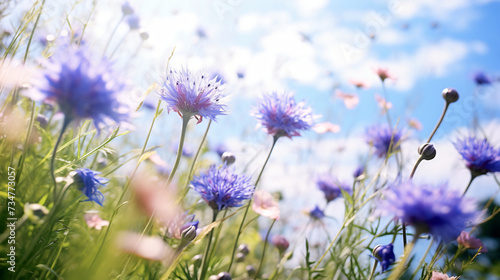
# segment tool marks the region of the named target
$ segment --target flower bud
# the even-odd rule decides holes
[[[32,222],[37,223],[44,219],[44,218],[49,212],[49,210],[45,207],[43,205],[37,204],[26,203],[24,209],[24,215],[26,215]]]
[[[271,243],[279,250],[280,254],[281,254],[288,249],[289,245],[289,243],[287,239],[283,236],[279,235],[275,235],[271,240]]]
[[[394,263],[395,259],[395,255],[393,251],[393,244],[391,243],[387,245],[378,245],[373,249],[372,254],[380,263],[381,265],[382,272],[386,271],[392,263]]]
[[[432,160],[436,155],[436,150],[433,145],[429,143],[424,143],[426,144],[422,144],[418,149],[418,152],[424,160]]]
[[[247,265],[246,268],[246,272],[247,270],[248,277],[254,277],[256,273],[256,269],[251,265]]]
[[[235,257],[236,259],[236,261],[237,263],[244,262],[246,257],[243,253],[237,253]]]
[[[226,164],[226,165],[230,165],[234,163],[235,161],[235,156],[230,152],[224,152],[222,156],[221,155],[222,162]]]
[[[148,38],[149,40],[149,33],[143,29],[142,28],[139,32],[139,37],[140,35],[141,40],[146,41]]]
[[[229,273],[227,272],[222,272],[218,274],[215,279],[218,280],[232,280],[232,279]]]
[[[135,12],[134,9],[128,1],[125,1],[122,5],[121,7],[123,15],[130,15],[134,13]]]
[[[193,222],[189,222],[184,225],[180,228],[181,234],[181,244],[186,245],[194,239],[195,239],[197,235],[197,231],[199,222],[197,221]]]
[[[247,255],[249,254],[249,249],[247,245],[245,244],[240,244],[238,248],[238,251],[246,256]]]
[[[456,102],[459,98],[459,94],[458,93],[455,89],[451,88],[446,88],[442,91],[442,95],[446,102],[448,103],[452,103]]]
[[[44,129],[47,127],[48,123],[48,118],[46,116],[39,114],[36,119],[36,120],[39,124],[40,127]]]
[[[201,266],[203,256],[202,258],[202,255],[198,254],[199,255],[195,255],[192,259],[193,264],[196,268],[197,267]]]

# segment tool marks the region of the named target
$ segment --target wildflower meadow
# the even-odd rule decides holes
[[[184,280],[277,279],[410,279],[433,280],[460,279],[500,279],[500,180],[500,82],[498,22],[500,2],[493,0],[332,1],[324,0],[260,1],[238,0],[140,1],[70,0],[2,0],[0,10],[0,279],[180,279]]]

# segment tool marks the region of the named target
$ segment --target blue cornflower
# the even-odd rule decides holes
[[[316,182],[316,183],[318,187],[324,194],[327,201],[328,202],[330,202],[339,197],[342,195],[341,189],[345,191],[350,194],[352,194],[352,187],[347,184],[342,183],[340,182],[334,177],[328,174],[324,174],[320,176],[319,176]]]
[[[251,198],[254,191],[254,187],[250,182],[250,177],[235,174],[233,170],[225,166],[219,169],[213,164],[208,171],[197,176],[191,181],[191,185],[195,191],[199,193],[208,205],[215,211],[220,211],[227,208],[234,207],[238,207],[242,205],[244,200],[247,200]]]
[[[457,150],[466,161],[466,165],[468,169],[470,169],[473,177],[489,173],[500,172],[500,149],[496,149],[485,139],[480,139],[473,137],[469,137],[457,140],[454,144]]]
[[[476,208],[474,201],[469,198],[464,197],[458,191],[448,189],[446,184],[436,186],[426,185],[415,185],[411,180],[397,185],[391,186],[385,193],[385,199],[380,201],[378,211],[382,214],[392,214],[403,223],[413,226],[415,228],[417,236],[423,233],[430,233],[434,238],[440,242],[448,242],[457,238],[465,228],[476,225],[480,220],[481,214]]]
[[[80,191],[88,197],[88,199],[83,201],[93,201],[102,206],[102,203],[104,199],[104,195],[98,190],[99,187],[103,187],[107,184],[108,180],[97,176],[100,173],[91,170],[87,168],[76,169],[75,172],[76,173],[73,177],[74,182]]]
[[[126,21],[128,25],[131,30],[136,30],[140,28],[140,18],[137,14],[133,14],[128,16],[127,15]]]
[[[477,85],[490,85],[492,83],[491,79],[482,72],[478,72],[474,74],[474,81],[475,81]]]
[[[183,116],[189,117],[194,116],[199,116],[198,123],[205,117],[215,121],[217,116],[226,114],[226,105],[220,102],[224,94],[223,83],[217,77],[211,78],[205,74],[201,73],[193,73],[186,69],[178,71],[172,69],[162,83],[161,89],[158,93],[161,99],[167,103],[167,107],[169,111],[173,110]]]
[[[319,220],[323,219],[325,216],[325,214],[323,210],[322,210],[316,205],[314,209],[309,212],[310,217],[314,219]]]
[[[263,96],[260,100],[258,105],[252,113],[252,115],[256,117],[261,126],[265,127],[267,133],[275,137],[286,136],[290,138],[294,136],[300,136],[300,131],[310,130],[314,124],[314,117],[311,112],[312,111],[310,107],[306,106],[304,102],[296,102],[292,93],[282,93],[272,92]]]
[[[384,125],[380,126],[373,126],[367,129],[365,136],[367,143],[371,144],[375,149],[375,154],[379,157],[385,157],[389,154],[400,151],[400,147],[401,143],[404,139],[403,132],[397,129],[395,130],[391,129],[389,126]]]
[[[393,245],[394,244],[390,243],[386,245],[378,245],[374,248],[372,252],[373,256],[374,257],[380,262],[381,266],[382,273],[388,270],[389,266],[395,262],[395,255],[393,251]]]
[[[101,123],[106,123],[111,120],[117,123],[126,119],[128,116],[129,107],[122,103],[118,96],[123,90],[125,86],[111,70],[111,64],[105,59],[98,61],[93,60],[94,56],[83,47],[78,49],[73,46],[66,46],[50,58],[43,73],[43,77],[37,80],[33,91],[29,92],[28,95],[35,100],[42,100],[49,103],[57,103],[60,109],[65,116],[67,122],[80,119],[93,119],[95,125],[98,129]]]

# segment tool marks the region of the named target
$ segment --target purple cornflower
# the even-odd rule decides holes
[[[102,206],[102,203],[104,199],[104,195],[98,190],[98,188],[107,184],[108,180],[97,176],[100,173],[91,170],[87,168],[83,168],[75,170],[75,174],[73,177],[74,182],[80,191],[88,197],[88,199],[83,201],[93,201]]]
[[[290,138],[294,136],[300,136],[300,131],[311,129],[314,124],[314,117],[311,112],[311,108],[306,106],[304,102],[296,102],[292,93],[283,93],[271,92],[271,93],[263,96],[260,100],[258,105],[252,113],[252,115],[256,117],[261,126],[265,127],[267,133],[275,137],[286,136]]]
[[[111,120],[117,123],[127,119],[128,115],[129,107],[124,104],[118,96],[124,89],[124,85],[111,70],[111,63],[104,59],[99,61],[93,61],[94,56],[83,47],[78,49],[73,46],[68,46],[60,50],[49,59],[42,77],[35,82],[34,90],[28,93],[29,97],[35,100],[42,100],[48,103],[57,103],[64,114],[67,122],[74,120],[92,118],[97,129],[102,124]]]
[[[473,226],[479,222],[481,218],[481,212],[477,211],[474,201],[469,198],[464,197],[458,191],[448,189],[446,184],[436,186],[426,185],[415,185],[411,180],[398,185],[394,185],[385,192],[385,199],[379,202],[379,214],[391,214],[403,223],[413,226],[415,228],[417,236],[423,233],[430,233],[434,238],[440,242],[448,242],[455,239],[460,235],[461,231],[468,227]]]
[[[341,196],[342,194],[341,189],[345,191],[350,194],[352,194],[352,188],[347,184],[342,183],[340,182],[334,177],[328,174],[322,174],[324,175],[319,176],[316,182],[317,185],[319,189],[323,192],[328,203]]]
[[[477,85],[490,85],[492,83],[491,79],[482,72],[478,72],[474,74],[474,80]]]
[[[195,191],[199,193],[208,205],[215,211],[220,211],[227,208],[234,207],[238,207],[242,205],[244,200],[247,200],[251,198],[254,191],[254,187],[250,182],[250,177],[235,174],[232,169],[225,166],[219,169],[213,164],[208,171],[197,176],[191,181],[191,185]]]
[[[319,220],[323,219],[325,216],[324,211],[322,210],[316,205],[314,209],[309,211],[309,216],[314,219]]]
[[[162,100],[166,102],[169,111],[173,110],[183,116],[191,117],[192,116],[199,116],[198,123],[205,117],[215,121],[217,116],[226,114],[226,105],[220,102],[223,97],[223,85],[220,80],[218,82],[217,77],[211,79],[205,74],[199,74],[193,73],[186,69],[183,69],[179,71],[171,70],[163,82],[161,90],[158,94]]]
[[[367,143],[372,145],[375,149],[375,154],[379,157],[385,157],[389,154],[400,151],[400,144],[404,139],[403,132],[397,129],[395,130],[391,129],[389,126],[383,125],[381,126],[373,126],[367,129],[365,136]]]
[[[182,237],[182,233],[187,229],[192,226],[196,229],[198,228],[199,221],[194,221],[194,219],[195,215],[187,215],[187,212],[185,212],[175,216],[174,218],[170,220],[166,226],[167,228],[167,233],[169,237],[177,239],[181,239]]]
[[[395,262],[395,255],[393,251],[393,245],[394,244],[390,243],[386,245],[378,245],[374,248],[372,253],[374,258],[375,258],[380,262],[381,266],[382,273],[388,270],[389,266]]]
[[[489,173],[500,172],[500,149],[495,148],[485,139],[480,139],[473,137],[466,137],[466,138],[457,140],[454,145],[457,150],[465,160],[467,168],[471,171],[473,177]]]

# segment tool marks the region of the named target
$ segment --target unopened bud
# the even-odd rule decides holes
[[[181,232],[181,238],[183,242],[189,242],[193,240],[197,235],[196,232],[197,228],[194,226],[189,226]]]
[[[246,268],[247,273],[249,277],[254,277],[256,273],[256,269],[251,265],[247,265]]]
[[[128,1],[125,1],[122,5],[121,7],[122,11],[123,14],[126,15],[130,15],[134,13],[135,12],[134,9]]]
[[[36,223],[41,221],[49,212],[49,211],[45,206],[38,204],[25,203],[24,212],[25,214],[31,221]]]
[[[373,249],[372,254],[380,263],[381,264],[382,272],[386,271],[389,267],[391,264],[395,262],[395,256],[393,250],[393,244],[391,243],[387,245],[378,245]]]
[[[436,150],[433,145],[429,143],[424,143],[426,144],[422,144],[418,149],[418,152],[424,160],[432,160],[436,155]]]
[[[232,279],[229,273],[227,272],[223,272],[219,273],[217,276],[213,275],[216,276],[212,279],[219,280],[232,280]],[[209,277],[211,278],[214,276]]]
[[[201,266],[203,256],[202,258],[202,255],[198,254],[199,255],[195,255],[192,259],[192,261],[195,267],[197,267]]]
[[[446,102],[448,103],[452,103],[456,102],[459,98],[459,94],[458,93],[455,89],[451,88],[446,88],[442,91],[442,95]]]
[[[40,127],[44,129],[47,127],[48,123],[48,118],[46,116],[39,114],[36,119],[36,120],[39,124]]]
[[[250,254],[249,253],[249,249],[247,245],[245,244],[240,244],[238,248],[238,251],[243,254],[246,255]]]
[[[289,243],[287,239],[283,236],[279,235],[276,235],[271,239],[271,243],[278,249],[280,253],[282,253],[288,249],[289,245]]]
[[[237,253],[236,256],[236,261],[237,263],[244,262],[245,260],[245,255],[242,253]]]
[[[222,162],[226,164],[226,165],[230,165],[234,163],[235,161],[236,160],[234,155],[230,152],[224,152],[222,156],[221,155]]]
[[[149,33],[143,29],[141,29],[139,33],[141,40],[146,41],[149,37]]]

